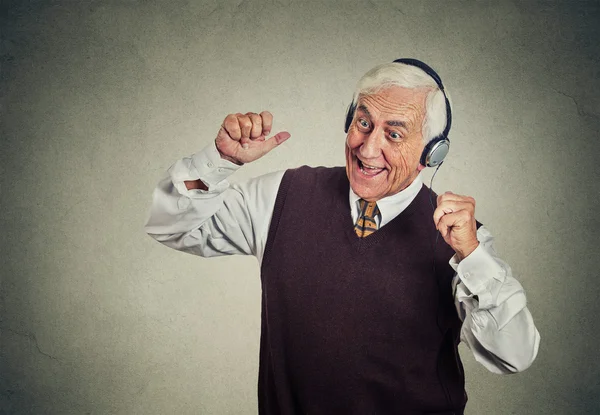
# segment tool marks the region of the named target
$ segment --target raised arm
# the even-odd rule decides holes
[[[146,232],[156,240],[174,249],[206,257],[219,255],[246,254],[256,255],[261,260],[274,203],[283,172],[272,173],[233,185],[228,184],[228,177],[243,164],[261,157],[289,137],[288,133],[282,132],[269,139],[264,138],[271,129],[272,115],[265,113],[231,114],[226,117],[215,141],[199,152],[176,162],[154,190],[149,217],[145,227]]]
[[[458,262],[456,257],[450,262],[456,272],[455,283],[455,300],[458,313],[463,322],[461,333],[461,339],[472,351],[476,360],[492,372],[504,374],[520,372],[528,368],[537,356],[540,340],[540,336],[527,305],[526,296],[523,288],[513,275],[510,266],[496,255],[493,245],[493,237],[483,225],[477,232],[480,244],[469,256]]]
[[[454,283],[455,300],[458,313],[463,323],[461,331],[461,339],[471,350],[476,360],[492,372],[505,374],[523,371],[531,365],[538,353],[540,337],[527,306],[526,297],[522,286],[513,276],[510,267],[496,255],[493,245],[493,237],[483,225],[477,231],[474,217],[475,203],[474,198],[462,196],[448,192],[438,197],[438,205],[434,213],[434,222],[445,240],[456,252],[450,263],[456,272]]]

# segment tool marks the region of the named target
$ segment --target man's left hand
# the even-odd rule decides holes
[[[476,236],[477,230],[475,216],[475,201],[473,197],[458,195],[451,192],[446,192],[437,197],[437,207],[434,213],[433,217],[436,228],[439,230],[446,243],[450,245],[457,254],[460,261],[466,257],[476,249],[479,243]]]

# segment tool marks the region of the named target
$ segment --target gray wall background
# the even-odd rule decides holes
[[[205,259],[173,251],[155,242],[143,232],[153,187],[172,162],[211,143],[226,113],[269,110],[275,115],[275,130],[290,130],[292,138],[267,156],[237,172],[233,181],[298,165],[341,165],[344,161],[343,117],[357,79],[374,65],[401,57],[418,57],[438,69],[453,98],[455,116],[451,154],[436,178],[433,189],[473,195],[478,201],[477,216],[496,235],[498,252],[509,262],[528,293],[529,306],[543,339],[538,359],[526,373],[508,376],[493,375],[477,364],[466,347],[461,349],[467,372],[468,414],[598,414],[600,406],[598,231],[598,133],[600,129],[600,3],[596,1],[304,1],[134,1],[3,0],[1,8],[0,156],[1,192],[0,414],[255,414],[260,308],[259,270],[254,257]]]

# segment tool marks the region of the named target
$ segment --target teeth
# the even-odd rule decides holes
[[[382,169],[379,167],[371,166],[366,164],[362,162],[361,163],[362,167],[368,169],[374,170],[375,169]]]
[[[374,172],[382,170],[382,168],[368,165],[359,160],[359,164],[361,172],[366,175],[373,175]]]

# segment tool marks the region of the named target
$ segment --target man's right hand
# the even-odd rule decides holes
[[[259,114],[250,112],[244,114],[238,113],[234,114],[230,114],[225,118],[223,123],[215,140],[216,146],[222,158],[239,165],[251,162],[263,156],[290,137],[289,133],[285,131],[279,133],[268,139],[266,138],[271,130],[273,118],[272,114],[268,111],[264,111]]]

